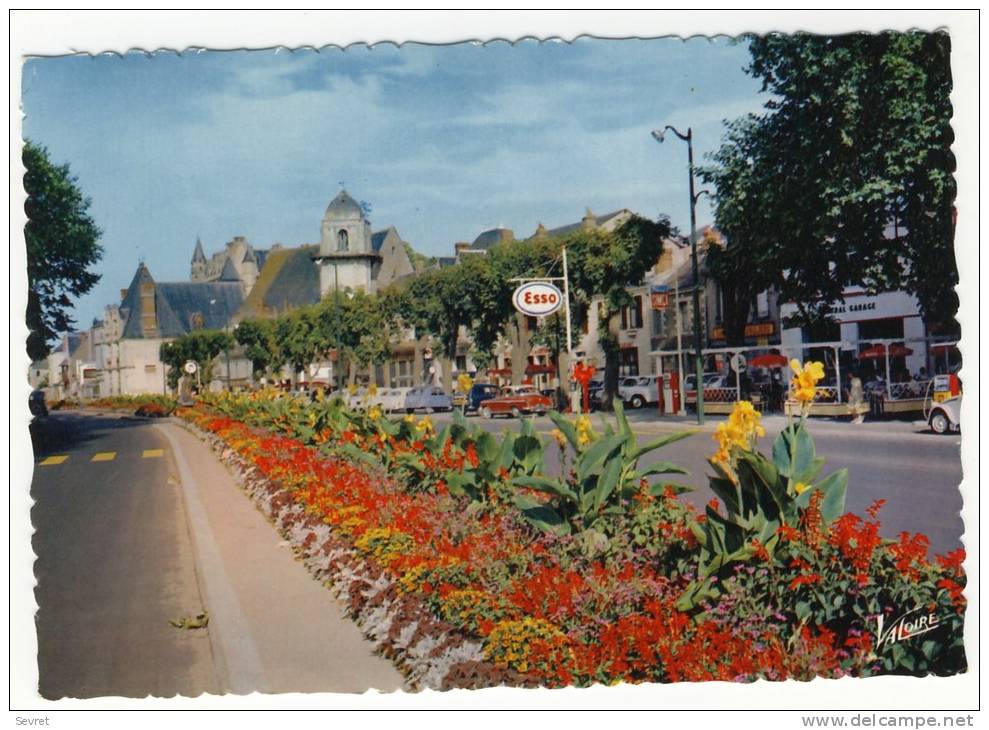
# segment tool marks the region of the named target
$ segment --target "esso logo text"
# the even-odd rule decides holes
[[[531,282],[522,285],[516,289],[513,295],[513,302],[516,309],[524,314],[538,317],[550,315],[559,309],[563,302],[563,295],[556,286],[547,282]]]

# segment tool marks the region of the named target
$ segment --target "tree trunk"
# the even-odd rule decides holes
[[[444,357],[437,358],[440,365],[441,371],[441,382],[444,392],[448,394],[452,393],[453,388],[452,383],[452,368],[453,362],[451,359]]]
[[[620,321],[616,313],[612,313],[606,320],[607,325],[606,334],[600,343],[605,355],[605,374],[604,389],[602,399],[602,410],[610,412],[614,410],[613,403],[618,394],[618,390],[620,359],[619,330]]]
[[[516,312],[515,319],[515,326],[512,330],[512,348],[511,352],[512,368],[512,385],[520,385],[525,377],[525,371],[528,364],[528,358],[531,350],[530,343],[530,334],[527,329],[524,315]]]

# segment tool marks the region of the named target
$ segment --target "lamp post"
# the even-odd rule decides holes
[[[654,139],[661,144],[664,140],[664,135],[666,130],[672,131],[676,136],[687,143],[688,149],[690,211],[690,237],[692,261],[692,270],[694,282],[693,299],[694,335],[695,355],[695,370],[697,401],[697,423],[702,426],[704,422],[702,343],[699,295],[700,282],[697,249],[696,224],[696,203],[700,194],[695,194],[693,153],[692,144],[692,130],[689,126],[685,134],[667,124],[662,130],[655,130],[651,133]]]

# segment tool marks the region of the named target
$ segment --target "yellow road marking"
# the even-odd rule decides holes
[[[92,462],[96,462],[113,461],[116,456],[116,452],[101,452],[94,455],[91,460]]]
[[[145,449],[142,454],[142,458],[158,458],[163,456],[163,449]]]
[[[69,455],[54,455],[47,458],[40,462],[40,466],[48,466],[61,464],[66,461],[69,457]]]

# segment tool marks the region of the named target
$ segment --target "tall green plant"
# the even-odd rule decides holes
[[[554,478],[538,475],[522,475],[513,480],[514,485],[538,491],[550,496],[547,501],[538,501],[522,493],[516,494],[515,503],[527,520],[537,528],[562,535],[570,534],[592,528],[603,516],[622,512],[625,502],[640,490],[642,481],[656,475],[688,473],[684,469],[668,461],[661,461],[640,469],[639,460],[648,453],[692,435],[692,430],[665,435],[640,446],[620,403],[615,403],[615,417],[617,430],[608,422],[601,437],[589,436],[587,427],[582,423],[575,425],[554,410],[549,414],[574,454],[572,475]],[[650,492],[656,496],[671,488],[676,492],[687,491],[685,487],[664,482],[650,486]]]

